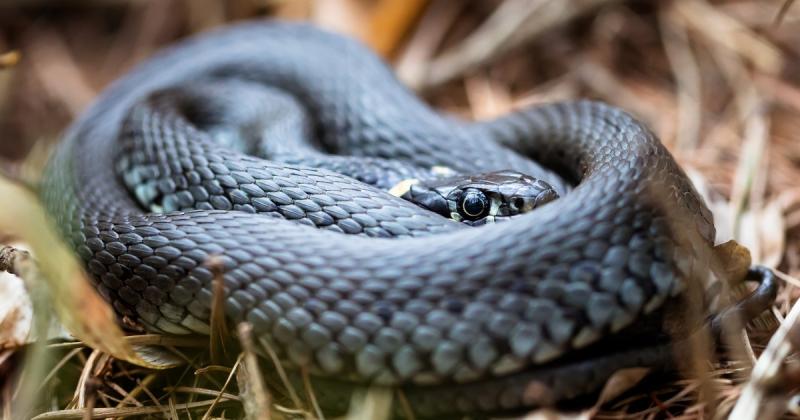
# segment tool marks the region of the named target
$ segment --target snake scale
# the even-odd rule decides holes
[[[208,333],[213,275],[206,262],[215,255],[224,267],[225,311],[230,322],[249,321],[258,341],[273,348],[287,368],[307,367],[324,406],[346,406],[340,390],[372,382],[401,387],[412,408],[422,415],[515,409],[547,405],[595,392],[616,369],[651,364],[670,334],[685,334],[686,295],[706,277],[715,231],[710,212],[667,150],[648,129],[625,112],[602,103],[582,101],[531,106],[491,121],[473,123],[438,114],[401,85],[383,63],[357,42],[301,24],[265,22],[236,25],[192,38],[160,53],[115,83],[71,126],[45,172],[44,195],[48,208],[83,260],[99,292],[122,314],[154,331],[172,334]],[[514,169],[548,182],[563,197],[506,222],[468,228],[339,172],[358,171],[359,163],[402,176],[444,167],[460,173]],[[229,145],[193,119],[191,107],[176,99],[176,90],[191,84],[209,86],[197,94],[232,109],[234,114],[250,112],[245,104],[263,88],[287,109],[266,132],[278,159],[264,159]]]

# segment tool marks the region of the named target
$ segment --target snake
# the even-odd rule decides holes
[[[248,322],[259,345],[270,349],[288,372],[309,372],[321,406],[331,410],[346,410],[346,394],[370,384],[402,390],[407,405],[419,416],[508,411],[572,402],[597,392],[613,373],[625,367],[654,366],[670,354],[668,343],[687,336],[695,323],[689,313],[705,315],[706,288],[716,235],[712,215],[686,175],[659,139],[632,115],[605,103],[583,100],[531,105],[492,120],[476,122],[436,111],[396,79],[390,68],[359,42],[301,23],[247,22],[196,35],[160,52],[112,84],[67,130],[44,172],[43,199],[50,214],[85,265],[97,291],[123,316],[152,331],[167,334],[208,334],[214,296],[212,258],[222,270],[225,318],[232,323]],[[386,190],[408,178],[415,180],[401,195]]]

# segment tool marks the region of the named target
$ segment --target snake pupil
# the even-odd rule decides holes
[[[477,190],[471,189],[466,191],[462,197],[461,209],[464,217],[474,220],[485,216],[488,211],[488,201],[485,195]]]

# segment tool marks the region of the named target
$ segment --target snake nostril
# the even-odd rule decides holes
[[[520,210],[523,208],[524,204],[524,199],[520,197],[516,197],[512,202],[512,206],[513,205],[515,209]]]

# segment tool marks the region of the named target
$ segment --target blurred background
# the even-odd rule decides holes
[[[195,33],[244,19],[299,19],[361,39],[393,66],[401,80],[436,107],[471,118],[486,119],[527,104],[583,97],[596,98],[622,107],[647,123],[672,151],[705,196],[716,217],[720,240],[735,238],[750,248],[754,261],[778,268],[786,284],[773,311],[775,320],[782,321],[800,294],[800,217],[800,5],[791,0],[470,0],[0,0],[0,164],[6,173],[18,174],[32,149],[37,157],[58,140],[59,133],[112,81],[163,46]],[[774,331],[774,327],[750,335],[757,356]],[[742,382],[733,381],[723,403],[734,404]],[[690,392],[680,401],[692,401]]]

